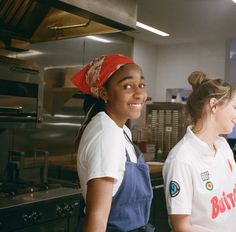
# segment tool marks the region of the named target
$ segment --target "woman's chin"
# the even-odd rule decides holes
[[[138,119],[141,115],[141,113],[137,113],[135,114],[131,114],[133,115],[129,118],[132,119]]]
[[[221,134],[223,135],[227,135],[231,133],[232,133],[233,129],[234,128],[227,128],[229,129],[225,129]]]

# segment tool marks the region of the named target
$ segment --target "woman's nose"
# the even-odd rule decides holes
[[[145,96],[147,96],[147,92],[145,88],[141,88],[138,86],[137,86],[134,91],[134,95],[138,97]]]

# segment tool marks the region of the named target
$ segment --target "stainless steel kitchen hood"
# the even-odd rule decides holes
[[[94,34],[100,34],[131,30],[135,28],[137,16],[137,0],[54,0],[0,0],[0,48],[18,50],[27,49],[27,44],[39,42],[70,38]]]

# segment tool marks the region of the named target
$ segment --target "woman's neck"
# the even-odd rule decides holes
[[[122,118],[121,118],[115,114],[110,111],[108,110],[110,109],[106,109],[105,112],[116,124],[118,127],[123,128],[123,127],[125,124],[127,120],[125,120]]]
[[[214,129],[208,126],[209,127],[207,127],[203,125],[196,124],[192,129],[193,133],[201,140],[206,143],[214,154],[216,153],[215,141],[218,135]]]

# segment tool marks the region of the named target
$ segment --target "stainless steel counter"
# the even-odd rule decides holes
[[[0,210],[7,208],[19,206],[20,205],[24,205],[38,202],[42,201],[55,199],[63,197],[66,197],[74,195],[78,195],[81,193],[80,190],[76,189],[60,187],[61,188],[58,188],[42,191],[31,193],[21,194],[16,196],[4,198],[0,198]]]

